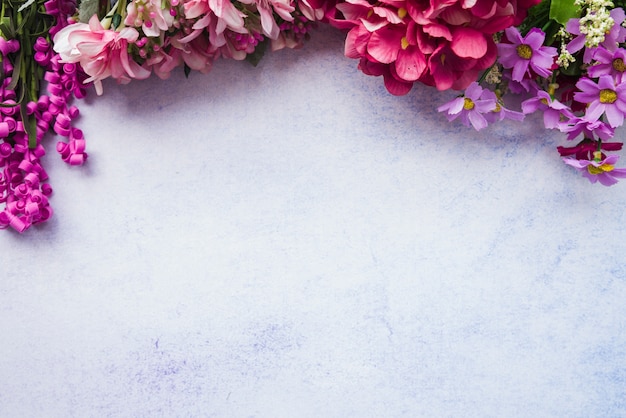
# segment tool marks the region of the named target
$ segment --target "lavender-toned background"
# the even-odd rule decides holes
[[[592,185],[559,161],[555,148],[562,137],[542,130],[540,118],[494,126],[479,133],[445,121],[435,108],[452,96],[421,86],[401,99],[387,94],[380,79],[363,76],[343,54],[341,33],[321,28],[302,51],[283,51],[266,57],[256,69],[242,62],[219,61],[209,75],[192,74],[188,81],[179,73],[166,82],[155,79],[123,86],[106,83],[104,96],[83,101],[80,125],[86,133],[91,161],[83,168],[68,168],[52,150],[45,161],[52,179],[55,218],[21,236],[4,230],[0,238],[0,417],[524,417],[626,417],[626,183],[609,188]]]

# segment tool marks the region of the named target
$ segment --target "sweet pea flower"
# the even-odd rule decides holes
[[[447,112],[447,117],[450,122],[459,117],[464,125],[468,126],[472,125],[476,130],[480,130],[488,126],[488,122],[484,116],[485,113],[492,112],[496,109],[497,99],[496,94],[489,90],[485,90],[476,82],[472,82],[466,90],[464,96],[458,97],[438,108],[438,112]]]
[[[595,183],[599,181],[602,185],[609,186],[613,185],[618,182],[618,178],[626,178],[626,168],[615,168],[614,165],[620,157],[616,155],[611,155],[603,158],[601,151],[595,151],[593,160],[580,160],[573,158],[563,158],[565,164],[572,166],[582,173],[591,183]]]
[[[127,27],[118,32],[104,28],[95,14],[90,20],[89,24],[77,23],[65,27],[58,32],[54,38],[54,50],[60,55],[62,63],[79,63],[89,77],[83,82],[88,83],[93,81],[97,94],[101,95],[103,91],[101,81],[111,76],[121,83],[126,83],[133,79],[146,79],[151,72],[141,67],[129,56],[128,49],[130,45],[137,41],[139,34],[136,29]]]
[[[512,68],[512,80],[520,82],[528,73],[529,68],[542,77],[550,77],[554,59],[557,55],[557,48],[542,46],[545,39],[545,33],[541,30],[537,28],[531,29],[524,38],[522,37],[518,29],[514,27],[510,27],[505,30],[506,38],[512,43],[498,43],[499,62],[506,68]]]
[[[574,93],[574,100],[583,103],[589,103],[585,115],[586,118],[592,121],[598,120],[604,113],[610,126],[614,128],[622,125],[626,111],[626,83],[621,83],[617,86],[614,80],[609,74],[600,76],[597,84],[589,78],[582,78],[576,83],[576,87],[581,91]]]

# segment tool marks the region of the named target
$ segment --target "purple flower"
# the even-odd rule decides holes
[[[621,7],[610,10],[610,17],[613,19],[614,23],[610,30],[605,34],[604,39],[599,45],[604,47],[611,52],[616,50],[619,44],[626,41],[626,29],[620,25],[625,21],[626,15]],[[586,36],[580,30],[580,19],[570,19],[566,25],[566,31],[571,34],[577,36],[568,43],[567,48],[568,52],[573,53],[580,51],[586,45]],[[593,57],[593,53],[596,48],[586,48],[584,53],[583,60],[584,63],[590,63]]]
[[[506,119],[518,121],[522,121],[525,116],[523,113],[511,110],[506,107],[500,98],[496,103],[496,107],[493,111],[489,112],[484,115],[486,119],[489,123],[492,123]]]
[[[544,121],[544,126],[548,129],[553,129],[558,127],[562,115],[569,119],[574,116],[568,106],[551,97],[546,91],[539,90],[535,97],[525,100],[521,105],[523,113],[526,114],[532,113],[538,110],[543,111]]]
[[[500,43],[497,45],[499,58],[499,62],[506,68],[512,68],[512,79],[515,81],[521,81],[528,72],[529,67],[541,77],[546,77],[550,76],[554,58],[557,54],[556,48],[542,46],[545,38],[545,33],[537,28],[532,28],[524,38],[516,27],[510,27],[505,30],[506,37],[512,43]]]
[[[568,134],[567,139],[572,140],[582,133],[585,138],[594,139],[596,136],[603,140],[607,140],[613,138],[615,130],[604,122],[599,120],[592,121],[582,117],[571,117],[569,120],[559,123],[558,128],[561,132]]]
[[[612,155],[602,158],[602,153],[599,151],[595,151],[593,160],[578,160],[574,158],[563,158],[564,162],[580,171],[592,184],[598,181],[605,186],[610,186],[615,184],[618,182],[617,178],[626,178],[626,169],[622,168],[615,168],[614,165],[620,157],[616,155]]]
[[[497,99],[495,93],[489,90],[485,90],[476,82],[472,82],[465,91],[465,95],[454,99],[438,108],[439,112],[447,111],[447,117],[450,122],[460,116],[463,124],[467,126],[471,125],[477,130],[485,128],[488,123],[483,114],[494,111],[496,108]]]
[[[583,103],[589,104],[584,117],[591,121],[597,120],[605,113],[609,125],[614,128],[618,126],[622,125],[626,111],[626,83],[620,83],[617,87],[612,77],[608,75],[604,75],[599,77],[598,84],[587,78],[582,78],[576,83],[576,87],[581,91],[574,93],[574,100]]]
[[[626,50],[619,48],[612,52],[603,47],[598,47],[594,52],[593,59],[597,61],[596,63],[588,68],[588,75],[592,78],[597,78],[603,75],[610,75],[615,78],[617,83],[621,83],[624,79],[624,73],[626,70]]]

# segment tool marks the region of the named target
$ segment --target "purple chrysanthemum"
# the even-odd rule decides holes
[[[512,80],[520,82],[528,72],[529,68],[542,77],[549,77],[551,73],[551,69],[557,52],[557,48],[542,46],[545,39],[545,33],[537,28],[532,28],[524,38],[516,27],[510,27],[505,30],[506,37],[512,43],[500,43],[497,45],[499,58],[498,59],[504,68],[512,68]]]

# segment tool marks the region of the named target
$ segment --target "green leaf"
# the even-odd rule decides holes
[[[256,46],[254,51],[246,56],[246,60],[255,67],[258,65],[265,53],[269,42],[266,37],[262,42],[259,42]]]
[[[20,108],[21,115],[24,127],[25,130],[28,136],[28,143],[30,149],[34,149],[37,145],[37,129],[36,118],[31,115],[27,115],[26,102],[22,101]]]
[[[120,14],[116,13],[115,13],[112,18],[112,25],[114,29],[116,29],[120,26],[122,17]]]
[[[574,4],[574,0],[552,0],[550,6],[550,18],[553,19],[562,25],[566,25],[567,21],[572,18],[576,18],[580,17],[580,8]]]

